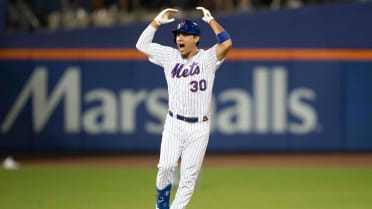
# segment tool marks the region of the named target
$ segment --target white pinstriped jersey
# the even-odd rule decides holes
[[[210,120],[205,120],[205,115],[209,115],[212,97],[212,91],[216,72],[224,60],[218,61],[216,54],[216,45],[207,50],[200,49],[194,56],[189,59],[182,58],[181,54],[177,49],[151,42],[157,29],[150,24],[142,33],[136,44],[137,49],[149,56],[149,61],[163,67],[168,88],[169,102],[169,109],[175,114],[182,115],[188,117],[198,117],[198,123],[181,122],[179,115],[176,119],[171,113],[167,115],[165,122],[162,138],[156,183],[157,191],[157,197],[156,208],[164,208],[168,209],[169,199],[166,193],[162,196],[162,192],[170,192],[170,187],[174,182],[174,172],[179,159],[182,158],[180,169],[182,174],[179,186],[170,209],[184,209],[188,203],[194,190],[196,182],[206,150],[209,138],[210,128]]]
[[[209,114],[210,110],[215,73],[224,60],[218,62],[216,55],[216,45],[207,50],[199,49],[199,52],[190,59],[184,59],[177,49],[170,47],[161,45],[153,42],[147,50],[149,56],[149,60],[153,63],[163,67],[168,87],[169,99],[169,109],[174,112],[186,116],[201,116]]]

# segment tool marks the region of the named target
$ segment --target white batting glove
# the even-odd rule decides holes
[[[178,10],[176,9],[168,8],[163,10],[155,17],[154,21],[159,25],[169,23],[174,21],[175,19],[176,18],[172,17],[174,14],[178,12]]]
[[[211,14],[209,10],[208,10],[203,7],[199,7],[201,6],[195,8],[198,10],[200,10],[204,13],[203,14],[202,20],[209,24],[210,21],[214,19],[214,18]]]

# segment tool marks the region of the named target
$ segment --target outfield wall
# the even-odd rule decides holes
[[[264,12],[217,17],[233,37],[234,47],[229,56],[217,73],[214,87],[212,132],[208,149],[212,152],[285,151],[372,151],[372,29],[369,25],[372,18],[372,3],[321,6],[274,12]],[[72,31],[25,33],[0,33],[0,151],[61,151],[155,152],[159,151],[163,120],[167,112],[167,92],[162,69],[148,62],[146,58],[133,48],[137,38],[146,25],[141,24],[118,27],[87,29]],[[212,32],[205,23],[197,20],[202,29],[201,48],[206,48],[215,43]],[[175,24],[163,26],[154,39],[163,44],[173,44],[170,30]]]

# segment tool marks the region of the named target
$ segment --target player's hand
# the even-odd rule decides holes
[[[214,19],[214,18],[211,14],[209,10],[199,6],[200,7],[196,7],[197,10],[201,10],[203,13],[203,15],[202,20],[209,24],[210,21]]]
[[[159,25],[169,23],[174,21],[176,19],[172,16],[179,11],[177,9],[169,8],[168,8],[163,10],[155,17],[154,21]]]

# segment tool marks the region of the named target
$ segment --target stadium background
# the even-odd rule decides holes
[[[369,25],[372,18],[372,2],[360,2],[310,6],[296,9],[215,15],[233,37],[234,47],[225,64],[217,73],[214,100],[213,130],[207,152],[206,169],[202,173],[200,192],[191,208],[222,208],[228,205],[204,201],[203,193],[228,198],[223,195],[237,189],[243,192],[239,195],[231,195],[230,200],[241,196],[243,207],[252,205],[264,208],[370,208],[371,204],[372,96],[372,31]],[[22,164],[18,173],[0,172],[0,179],[5,185],[0,191],[3,208],[64,208],[62,204],[76,208],[96,207],[117,208],[126,204],[133,208],[147,208],[151,206],[154,176],[161,135],[162,119],[166,113],[166,86],[160,69],[150,63],[134,49],[134,44],[146,23],[71,30],[22,32],[2,31],[0,35],[0,150],[2,158],[11,155]],[[196,18],[202,29],[201,49],[214,45],[213,35],[205,24]],[[176,24],[164,25],[155,38],[160,43],[173,45],[170,29]],[[259,183],[256,188],[253,182],[244,182],[243,188],[232,188],[226,179],[256,179]],[[78,188],[74,199],[64,186],[71,184],[74,180]],[[119,200],[112,196],[100,198],[107,191],[125,196]],[[17,199],[26,195],[30,205],[26,207]],[[136,195],[137,200],[129,194],[136,194],[140,188],[148,192]],[[317,186],[305,185],[303,181],[311,180]],[[27,185],[36,180],[36,187]],[[287,199],[297,194],[295,201]],[[222,175],[225,180],[212,177]],[[278,186],[273,191],[270,185]],[[221,189],[223,194],[214,194]],[[97,206],[88,204],[97,201]],[[128,184],[136,181],[137,186]],[[260,191],[260,185],[267,190]]]
[[[372,30],[367,26],[372,18],[371,3],[344,3],[284,10],[274,12],[246,13],[217,17],[234,39],[234,47],[222,69],[217,73],[213,101],[213,130],[208,150],[212,152],[323,151],[370,151],[372,147],[371,122],[372,118],[371,101]],[[1,68],[1,99],[0,108],[1,130],[0,149],[12,151],[59,152],[87,152],[94,151],[127,153],[136,152],[158,152],[163,120],[167,112],[166,99],[166,86],[161,70],[147,61],[133,46],[146,23],[103,28],[91,28],[67,31],[45,32],[1,32],[0,64]],[[173,39],[170,32],[175,23],[163,26],[155,38],[157,42],[172,45]],[[215,42],[213,33],[202,21],[196,20],[203,27],[201,48],[211,47]]]

